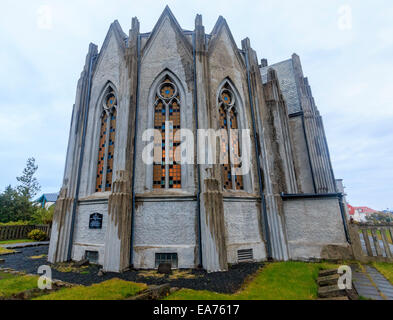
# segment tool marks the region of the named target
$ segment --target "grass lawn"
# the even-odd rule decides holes
[[[27,239],[19,239],[15,240],[10,240],[0,241],[0,245],[11,244],[20,243],[31,242],[35,242],[35,240]]]
[[[55,292],[35,298],[34,300],[121,300],[135,295],[142,290],[147,288],[147,285],[142,283],[137,283],[121,280],[117,278],[113,279],[89,286],[77,286],[70,288],[65,288]]]
[[[375,262],[373,262],[372,265],[374,267],[381,273],[393,284],[393,263]]]
[[[167,297],[168,300],[230,300],[234,299],[243,300],[309,300],[317,298],[317,285],[316,280],[318,276],[318,272],[322,269],[337,268],[337,265],[324,263],[283,262],[265,264],[265,267],[261,268],[253,278],[248,280],[240,291],[232,295],[226,294],[222,294],[209,291],[200,291],[188,289],[182,289]]]
[[[32,276],[27,276],[14,275],[6,273],[0,273],[0,297],[6,298],[23,291],[32,289],[37,288],[37,283],[38,277]]]

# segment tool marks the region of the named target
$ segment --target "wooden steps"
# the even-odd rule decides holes
[[[337,272],[337,269],[331,269],[329,270],[322,270],[319,272],[319,276],[317,280],[318,287],[318,297],[322,300],[349,300],[347,290],[338,288],[338,280],[340,276]]]
[[[339,274],[333,274],[335,275],[323,276],[322,277],[320,276],[317,280],[317,282],[320,287],[325,286],[330,286],[338,284]]]
[[[337,269],[331,269],[327,270],[320,270],[319,273],[319,277],[324,277],[338,274],[337,271]]]
[[[318,297],[321,298],[329,298],[338,297],[347,296],[346,291],[345,289],[339,289],[337,285],[332,285],[330,286],[325,286],[319,287],[318,292]]]

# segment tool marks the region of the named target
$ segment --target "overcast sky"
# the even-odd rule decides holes
[[[75,98],[76,84],[83,66],[89,41],[101,46],[111,22],[117,19],[127,35],[131,24],[131,18],[137,16],[141,24],[141,32],[151,31],[167,3],[183,28],[193,30],[195,14],[202,14],[206,32],[210,33],[219,15],[226,19],[239,47],[242,39],[248,36],[259,58],[267,58],[270,64],[287,59],[295,52],[300,55],[304,72],[309,79],[317,105],[323,117],[333,165],[336,177],[344,179],[349,202],[355,206],[365,205],[377,209],[393,208],[393,2],[389,0],[359,1],[317,0],[204,1],[147,0],[141,1],[121,0],[115,1],[87,0],[83,1],[37,0],[16,1],[2,0],[2,13],[0,21],[0,153],[0,191],[9,184],[16,185],[16,176],[20,175],[28,157],[34,156],[39,166],[37,175],[43,192],[57,192],[61,187],[72,108]]]

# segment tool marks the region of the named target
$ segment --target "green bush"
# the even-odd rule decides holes
[[[38,229],[34,229],[28,233],[28,238],[37,241],[44,241],[48,238],[47,237],[46,233]]]
[[[28,225],[33,223],[29,221],[20,220],[18,221],[13,221],[4,223],[0,222],[0,226],[11,226],[24,225]]]
[[[36,208],[35,212],[32,215],[32,221],[36,224],[46,224],[50,225],[52,223],[54,210],[55,209],[55,205],[53,205],[47,209],[45,208]]]

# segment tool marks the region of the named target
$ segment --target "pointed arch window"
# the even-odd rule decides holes
[[[161,144],[162,156],[161,163],[155,163],[153,169],[153,188],[157,189],[161,188],[166,189],[177,189],[181,188],[181,164],[175,158],[176,149],[181,143],[173,140],[176,133],[180,128],[180,109],[181,107],[179,91],[176,85],[169,76],[166,76],[158,86],[155,96],[154,109],[154,128],[160,131],[161,135]]]
[[[113,90],[110,87],[104,97],[102,104],[101,122],[98,155],[96,183],[95,192],[111,191],[112,185],[114,156],[116,128],[117,104],[117,99]]]
[[[221,152],[227,163],[221,164],[222,182],[224,190],[244,190],[243,176],[234,174],[234,168],[241,168],[240,159],[240,153],[241,151],[238,137],[230,134],[230,130],[239,129],[238,122],[238,116],[235,96],[228,83],[226,83],[220,91],[218,100],[219,112],[220,129],[225,129],[225,134],[221,140]],[[231,163],[230,150],[233,152],[233,163]]]

